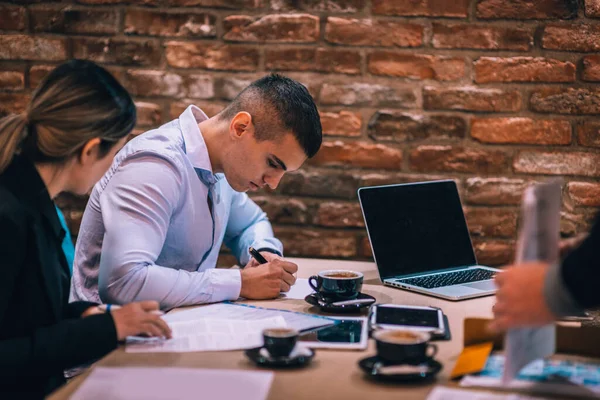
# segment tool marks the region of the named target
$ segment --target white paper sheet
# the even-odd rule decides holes
[[[430,393],[427,398],[427,400],[543,400],[546,398],[525,396],[516,394],[501,394],[469,390],[449,388],[441,386],[437,386]]]
[[[133,353],[160,352],[186,352],[209,351],[221,351],[247,349],[263,346],[262,330],[269,328],[279,328],[286,327],[286,323],[282,316],[277,316],[260,320],[225,320],[209,319],[169,322],[174,338],[167,340],[156,339],[144,340],[136,339],[128,340],[126,346],[126,352]]]
[[[272,309],[250,306],[242,304],[220,303],[194,308],[189,310],[167,314],[162,318],[169,323],[179,321],[199,320],[208,318],[215,319],[248,320],[257,320],[279,316],[283,317],[288,327],[301,331],[318,327],[335,324],[335,320],[319,316],[282,310]]]
[[[302,300],[308,295],[314,293],[314,291],[308,283],[308,279],[301,278],[296,280],[295,284],[292,286],[289,292],[281,293],[280,298],[293,299],[298,299]]]
[[[273,372],[176,368],[149,368],[141,367],[137,368],[123,367],[116,368],[96,367],[73,395],[71,400],[158,400],[171,399],[186,400],[209,399],[232,400],[266,400],[273,378]]]
[[[558,259],[558,253],[561,195],[561,188],[560,181],[554,181],[546,183],[539,184],[527,189],[524,195],[522,210],[523,224],[519,236],[516,258],[517,263],[535,260],[553,262]],[[543,327],[512,329],[507,332],[505,343],[506,361],[502,382],[507,384],[516,377],[521,369],[532,361],[551,355],[555,352],[555,325],[551,324]]]

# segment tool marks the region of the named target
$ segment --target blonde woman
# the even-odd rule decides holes
[[[70,281],[68,265],[61,247],[63,232],[52,200],[61,192],[85,194],[108,169],[116,152],[122,147],[136,120],[135,105],[125,89],[106,71],[92,62],[73,60],[57,67],[37,88],[25,113],[6,117],[0,121],[0,398],[7,394],[41,398],[64,382],[63,370],[98,358],[115,349],[118,341],[130,335],[145,334],[170,337],[169,327],[153,312],[159,305],[155,302],[132,303],[110,313],[99,313],[94,303],[82,302],[68,303]]]

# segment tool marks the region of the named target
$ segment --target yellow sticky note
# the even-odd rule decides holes
[[[459,357],[450,376],[452,380],[468,374],[479,372],[483,369],[492,350],[493,346],[493,342],[487,342],[478,344],[465,347]]]

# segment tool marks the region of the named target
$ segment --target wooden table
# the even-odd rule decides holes
[[[462,349],[463,337],[463,322],[466,317],[492,317],[491,309],[495,300],[494,296],[455,302],[447,301],[381,285],[375,263],[297,258],[291,260],[299,265],[298,277],[307,278],[321,270],[332,269],[348,269],[365,273],[363,291],[375,297],[379,303],[389,303],[440,307],[448,317],[453,340],[436,342],[440,351],[436,357],[444,366],[436,380],[427,384],[383,384],[368,380],[357,364],[360,359],[375,354],[374,341],[370,341],[368,351],[329,350],[316,350],[316,355],[310,366],[297,370],[275,370],[275,376],[268,399],[341,399],[345,400],[360,399],[424,399],[435,384],[447,382],[449,373]],[[257,370],[262,370],[247,360],[242,351],[182,353],[150,353],[136,354],[126,353],[122,346],[95,364],[103,366],[141,366]],[[317,314],[317,310],[302,300],[279,299],[267,301],[248,301],[247,303],[264,307],[284,309]],[[70,382],[50,396],[51,400],[68,399],[90,372],[89,371]],[[218,398],[218,393],[207,397],[199,393],[199,398]]]

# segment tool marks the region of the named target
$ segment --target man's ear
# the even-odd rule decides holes
[[[93,138],[85,143],[80,152],[78,158],[79,164],[85,165],[98,160],[100,152],[100,148],[101,140],[100,138]]]
[[[238,140],[242,138],[246,135],[254,136],[254,126],[251,114],[247,112],[243,111],[239,112],[232,118],[229,131],[231,136],[234,140]]]

